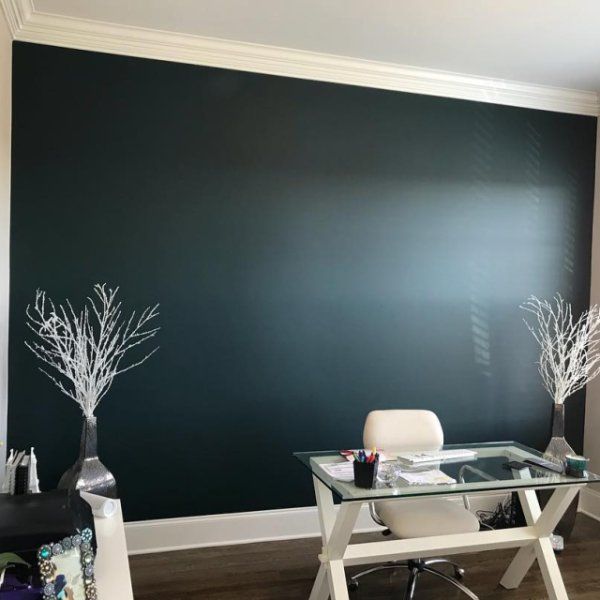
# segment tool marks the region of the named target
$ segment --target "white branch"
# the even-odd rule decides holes
[[[582,313],[578,319],[574,320],[571,306],[558,293],[552,302],[531,296],[520,308],[536,316],[533,326],[525,318],[525,323],[540,347],[541,353],[538,365],[543,384],[555,403],[563,404],[566,399],[582,388],[600,373],[600,307],[595,305]]]
[[[118,289],[107,288],[105,284],[96,284],[93,289],[95,297],[89,297],[82,311],[78,315],[69,301],[56,307],[43,291],[37,290],[34,305],[28,305],[26,310],[27,324],[37,339],[25,342],[26,347],[38,358],[57,372],[58,376],[53,375],[44,369],[40,369],[63,393],[77,402],[86,417],[91,417],[100,401],[110,388],[115,377],[145,362],[158,348],[125,366],[119,366],[128,351],[155,336],[160,327],[147,327],[148,323],[158,316],[158,305],[145,308],[136,320],[135,311],[127,318],[122,318],[121,303],[116,301]]]

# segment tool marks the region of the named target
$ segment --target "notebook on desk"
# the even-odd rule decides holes
[[[454,449],[450,450],[430,451],[407,452],[399,453],[396,457],[399,461],[409,466],[423,465],[429,463],[433,463],[454,460],[464,460],[475,459],[477,455],[476,451],[465,449]]]
[[[447,475],[438,469],[431,469],[426,471],[412,472],[403,472],[399,473],[399,478],[405,481],[410,485],[447,485],[456,483],[455,479]]]

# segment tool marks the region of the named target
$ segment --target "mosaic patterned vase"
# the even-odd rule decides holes
[[[566,456],[569,454],[576,454],[573,448],[569,445],[564,436],[565,428],[565,417],[564,404],[554,404],[554,408],[552,428],[552,435],[551,440],[545,452],[545,456],[554,461],[560,463],[564,466],[566,463]]]
[[[564,404],[554,404],[553,420],[552,425],[552,436],[549,444],[544,453],[545,457],[564,466],[566,463],[566,456],[569,454],[577,454],[564,438],[565,426],[565,415]],[[577,496],[573,501],[556,527],[554,532],[562,536],[565,542],[570,538],[574,527],[577,514],[578,500]],[[552,494],[551,492],[543,491],[540,494],[541,505],[545,506]]]
[[[59,482],[58,488],[63,489],[83,491],[110,498],[117,498],[117,488],[115,479],[111,472],[106,468],[98,458],[97,445],[97,421],[95,416],[84,420],[80,448],[80,454],[78,460],[69,470],[64,473]]]

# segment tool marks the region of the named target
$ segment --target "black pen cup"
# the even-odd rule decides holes
[[[379,460],[377,460],[371,463],[355,461],[354,462],[354,483],[357,487],[370,489],[374,487],[375,481],[377,476]]]

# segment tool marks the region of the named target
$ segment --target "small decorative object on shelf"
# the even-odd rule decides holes
[[[588,474],[587,471],[589,461],[590,460],[582,456],[574,455],[567,455],[566,459],[567,467],[566,471],[568,475],[579,478],[587,477]]]
[[[37,460],[33,446],[28,454],[24,451],[16,451],[11,449],[6,463],[2,487],[2,493],[15,495],[35,493],[40,493],[39,482],[37,475]]]
[[[34,451],[34,449],[32,446],[30,451],[29,472],[29,485],[28,489],[29,493],[40,493],[39,482],[37,468],[37,458]]]
[[[44,369],[39,368],[61,391],[79,405],[84,417],[79,459],[62,477],[58,485],[59,489],[75,489],[113,498],[118,496],[114,477],[100,461],[97,452],[97,423],[94,411],[111,386],[115,377],[144,363],[158,348],[126,365],[122,364],[124,356],[133,348],[154,337],[160,328],[151,326],[150,322],[158,316],[158,305],[145,308],[137,317],[134,311],[128,318],[123,316],[121,302],[116,300],[118,288],[112,289],[103,284],[97,284],[83,309],[77,314],[69,300],[63,305],[55,305],[44,291],[37,290],[34,304],[27,307],[26,313],[28,326],[35,335],[35,339],[25,343],[35,356],[56,371],[54,375]]]
[[[37,557],[39,570],[42,581],[43,600],[55,600],[61,598],[84,598],[88,600],[97,600],[97,592],[94,571],[94,553],[91,544],[93,537],[91,529],[87,528],[58,542],[43,545],[38,551]]]

